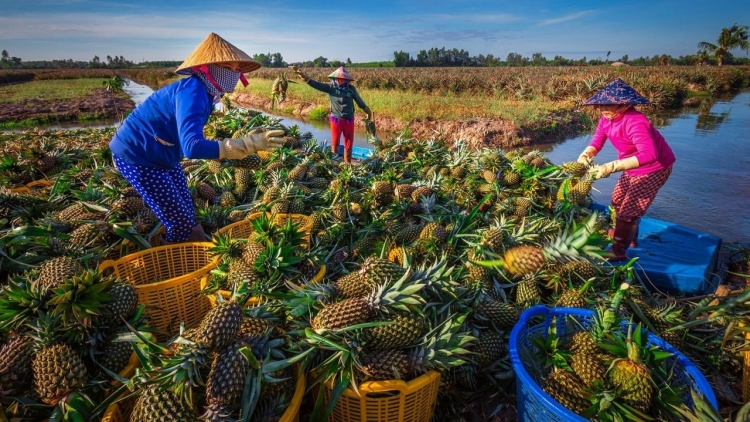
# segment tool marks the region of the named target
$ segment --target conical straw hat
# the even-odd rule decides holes
[[[195,49],[175,71],[177,74],[190,75],[192,67],[210,64],[235,63],[239,64],[241,73],[249,73],[261,67],[261,64],[233,45],[214,33],[210,33]]]

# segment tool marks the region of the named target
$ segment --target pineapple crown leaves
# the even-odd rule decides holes
[[[52,311],[52,315],[60,316],[64,324],[76,322],[87,326],[91,324],[92,317],[98,317],[107,313],[106,304],[113,299],[107,291],[115,280],[111,279],[104,280],[98,271],[88,270],[69,279],[65,279],[62,283],[52,290],[52,296],[47,303]]]
[[[423,336],[419,344],[410,354],[410,358],[415,369],[422,372],[435,368],[446,369],[467,363],[468,357],[471,353],[468,349],[477,339],[466,331],[461,331],[468,314],[450,316]]]
[[[6,286],[0,293],[0,332],[6,333],[15,330],[21,326],[31,317],[46,307],[45,293],[40,286],[27,279],[17,279],[11,278]]]
[[[387,282],[379,286],[374,287],[372,292],[368,298],[368,302],[372,304],[374,308],[387,312],[391,309],[409,312],[418,310],[418,306],[424,304],[424,299],[417,294],[427,286],[423,279],[412,279],[412,271],[407,270],[401,278],[391,285]]]
[[[572,371],[568,363],[571,353],[560,347],[560,339],[557,333],[558,324],[556,322],[557,317],[553,317],[549,325],[546,336],[541,333],[530,341],[536,350],[534,354],[536,362],[542,362],[544,370],[555,369],[560,369]]]
[[[37,315],[36,319],[28,322],[27,326],[31,329],[30,336],[34,341],[34,346],[36,350],[40,350],[58,343],[60,339],[61,320],[60,316],[54,316],[41,311]]]
[[[222,259],[227,258],[232,259],[240,257],[242,254],[242,242],[236,239],[234,239],[230,233],[220,233],[216,232],[213,237],[213,246],[207,250],[212,253],[212,256]]]
[[[690,392],[693,404],[692,409],[687,409],[683,403],[672,405],[675,411],[688,422],[724,422],[725,420],[707,399],[704,394],[695,391],[691,388]],[[750,420],[750,403],[746,403],[735,416],[734,422],[744,422]]]
[[[264,274],[269,278],[273,278],[278,275],[284,274],[285,275],[298,274],[299,272],[296,266],[303,260],[303,257],[295,256],[295,252],[298,248],[284,241],[277,244],[273,244],[269,246],[264,250],[260,252],[254,264],[254,270],[260,274]]]

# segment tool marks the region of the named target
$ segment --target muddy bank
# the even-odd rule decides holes
[[[502,148],[533,145],[558,141],[577,134],[589,127],[590,119],[584,114],[574,110],[564,114],[548,116],[540,123],[534,127],[518,126],[514,122],[497,118],[477,118],[458,121],[441,121],[429,119],[416,119],[409,122],[402,122],[392,118],[375,114],[375,121],[378,131],[397,133],[408,127],[412,136],[418,139],[428,139],[440,133],[449,140],[462,139],[472,146],[498,147]],[[271,102],[269,98],[245,93],[237,93],[232,96],[232,101],[239,106],[271,112]],[[316,107],[315,103],[287,99],[272,112],[278,114],[291,110],[291,114],[298,117],[306,117]],[[355,125],[362,127],[364,122],[357,118]]]
[[[17,103],[0,103],[0,122],[20,122],[26,120],[36,120],[44,122],[60,122],[112,118],[119,118],[127,114],[135,108],[135,103],[124,95],[120,95],[101,89],[84,98],[47,100],[27,99]]]

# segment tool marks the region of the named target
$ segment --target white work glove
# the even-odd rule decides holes
[[[578,157],[577,162],[583,164],[587,166],[591,165],[592,160],[597,154],[597,149],[589,145]]]
[[[271,130],[261,133],[253,134],[244,138],[236,139],[229,139],[219,142],[220,159],[242,159],[253,153],[260,151],[280,148],[284,145],[285,141],[283,137],[284,130]]]
[[[590,171],[594,176],[595,179],[605,178],[609,176],[611,173],[623,171],[639,167],[639,163],[637,157],[633,156],[622,160],[617,160],[593,167]]]

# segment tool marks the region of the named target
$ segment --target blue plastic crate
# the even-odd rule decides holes
[[[628,248],[627,255],[631,258],[635,257],[639,258],[634,268],[650,291],[671,294],[700,295],[713,293],[720,282],[717,272],[718,260],[722,242],[720,238],[673,223],[644,216],[639,223],[638,247]],[[590,209],[609,215],[608,207],[600,204],[592,203]]]
[[[540,304],[526,310],[512,330],[510,340],[510,353],[512,365],[516,375],[517,397],[517,408],[519,421],[538,422],[542,421],[557,422],[585,421],[587,420],[564,407],[544,392],[541,386],[544,375],[542,368],[534,363],[533,354],[536,349],[530,341],[540,335],[546,337],[552,318],[556,317],[557,334],[561,339],[572,335],[593,323],[594,311],[585,309],[565,308],[549,308]],[[673,354],[666,363],[674,368],[673,386],[689,386],[694,390],[704,394],[707,400],[718,410],[716,398],[707,380],[696,366],[684,355],[665,341],[650,332],[648,338],[648,345],[656,345]],[[689,389],[687,387],[682,401],[692,407],[693,404]]]

